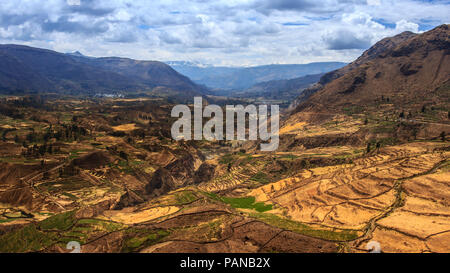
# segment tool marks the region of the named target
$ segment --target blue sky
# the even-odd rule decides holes
[[[116,56],[147,60],[184,60],[216,65],[246,66],[279,63],[304,63],[320,61],[352,61],[379,39],[405,31],[422,32],[444,23],[450,23],[450,1],[388,0],[290,0],[193,0],[189,1],[163,0],[1,0],[0,5],[0,43],[14,43],[46,48],[62,52],[78,51],[91,56]]]

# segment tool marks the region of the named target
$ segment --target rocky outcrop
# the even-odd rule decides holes
[[[90,170],[95,169],[106,166],[107,165],[113,162],[114,162],[114,158],[109,154],[105,152],[95,152],[81,157],[77,159],[74,159],[72,163],[73,165],[83,169],[88,169]]]
[[[152,178],[145,188],[146,193],[151,196],[158,196],[177,188],[192,184],[194,183],[197,170],[199,169],[205,159],[203,155],[195,149],[191,147],[187,147],[185,154],[166,166],[159,169],[155,172]]]
[[[203,163],[200,167],[196,172],[194,176],[194,184],[198,184],[209,181],[210,180],[214,177],[216,167],[217,166],[206,163]]]

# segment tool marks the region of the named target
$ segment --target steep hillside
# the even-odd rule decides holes
[[[48,92],[78,94],[93,94],[105,92],[135,92],[150,91],[158,86],[178,91],[182,94],[187,93],[200,94],[206,90],[193,83],[186,77],[178,73],[168,66],[159,62],[146,62],[115,58],[89,58],[74,54],[64,54],[48,50],[16,45],[0,45],[0,91],[4,93],[31,92]]]
[[[400,44],[405,41],[417,35],[411,32],[404,32],[393,37],[389,37],[382,40],[378,42],[373,46],[366,51],[357,59],[353,62],[343,67],[325,74],[321,77],[318,83],[303,91],[301,95],[291,104],[291,108],[295,109],[298,105],[307,100],[311,95],[324,88],[325,85],[341,77],[347,73],[376,58],[383,55],[386,52],[393,49]]]
[[[110,57],[98,58],[74,57],[78,60],[101,69],[119,74],[126,77],[133,78],[145,85],[154,86],[162,86],[185,91],[194,91],[203,93],[208,92],[206,88],[199,86],[194,83],[187,77],[179,73],[166,64],[155,61],[142,61],[125,58]]]
[[[372,114],[383,108],[386,115],[397,115],[401,118],[407,118],[428,119],[428,121],[448,121],[450,82],[450,31],[448,25],[443,25],[423,34],[417,35],[409,33],[404,33],[393,38],[384,39],[366,52],[358,60],[344,68],[326,76],[320,80],[326,84],[315,93],[306,101],[300,103],[296,108],[292,118],[309,122],[330,119],[338,114],[367,115]],[[331,82],[329,78],[336,78]]]

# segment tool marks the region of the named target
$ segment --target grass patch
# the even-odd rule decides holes
[[[381,147],[387,146],[391,146],[396,145],[399,143],[398,139],[392,137],[388,137],[386,138],[374,139],[370,141],[371,146],[372,145],[377,145],[375,144],[379,143]]]
[[[396,130],[394,126],[378,126],[376,127],[371,130],[373,134],[374,133],[377,134],[388,133],[392,133],[396,131],[394,130]]]
[[[134,173],[134,169],[133,168],[128,161],[122,160],[120,160],[118,165],[119,169],[123,172],[128,174],[132,174]]]
[[[39,228],[42,230],[57,230],[62,231],[67,230],[72,227],[75,223],[75,211],[71,211],[63,213],[48,218],[39,223]]]
[[[360,114],[363,113],[364,109],[362,106],[353,106],[349,107],[343,108],[343,112],[344,111],[346,115],[351,116],[356,114]]]
[[[74,191],[88,188],[92,186],[89,182],[78,177],[69,177],[53,182],[47,182],[40,184],[37,186],[39,190],[50,192],[58,192],[63,191],[66,193],[69,191]]]
[[[248,164],[253,160],[253,156],[251,155],[247,155],[246,157],[242,159],[239,165],[242,166],[244,166]]]
[[[250,179],[253,181],[260,182],[258,183],[266,184],[270,182],[266,174],[262,172],[258,172],[258,173],[251,177]]]
[[[207,195],[214,200],[219,201],[226,203],[230,205],[234,208],[251,209],[255,210],[259,212],[264,212],[269,211],[273,209],[273,207],[271,204],[267,205],[261,202],[255,203],[255,197],[245,197],[239,198],[223,197],[216,195],[218,194],[210,193],[206,193],[206,195]]]
[[[5,253],[15,253],[36,252],[57,242],[58,238],[56,233],[45,233],[38,230],[36,224],[31,224],[15,231],[6,234],[0,237],[0,252]]]
[[[123,225],[119,223],[102,220],[96,219],[82,219],[77,222],[76,228],[77,227],[88,227],[93,230],[97,230],[101,231],[112,232],[117,230],[123,227]]]
[[[278,158],[282,159],[286,159],[293,160],[300,158],[298,156],[290,154],[285,154],[283,155],[282,155]]]
[[[359,236],[356,230],[337,230],[315,229],[302,223],[280,217],[276,215],[272,214],[259,213],[255,213],[250,215],[251,217],[256,218],[270,225],[295,232],[300,234],[307,235],[312,237],[324,239],[334,241],[350,241],[355,239]]]
[[[119,223],[111,222],[103,220],[95,219],[79,219],[76,223],[71,229],[63,233],[61,238],[60,238],[59,242],[64,244],[71,241],[77,241],[83,244],[87,242],[90,237],[95,236],[95,234],[111,233],[120,229],[123,228],[123,225]]]
[[[78,200],[78,198],[74,195],[70,193],[66,192],[64,192],[60,195],[63,195],[69,198],[74,201]]]
[[[0,219],[0,225],[2,223],[6,223],[11,222],[16,220],[18,219]]]
[[[227,154],[223,156],[222,156],[219,161],[220,164],[229,164],[233,162],[234,160],[235,162],[235,157],[231,154]]]
[[[176,192],[175,197],[177,204],[177,205],[181,205],[190,203],[198,199],[196,195],[192,192],[188,191],[184,191],[184,192],[177,193]]]
[[[125,253],[135,252],[141,249],[155,244],[171,233],[166,230],[156,230],[134,229],[135,228],[125,231],[129,234],[128,238],[124,241],[123,246],[121,251]]]

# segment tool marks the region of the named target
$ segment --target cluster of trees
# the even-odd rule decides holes
[[[78,126],[75,124],[70,125],[62,124],[61,127],[54,131],[51,125],[44,134],[39,134],[33,131],[26,135],[26,140],[28,143],[32,143],[40,141],[48,142],[50,140],[54,138],[58,141],[75,141],[80,140],[82,136],[86,136],[89,132],[85,128]]]
[[[0,114],[5,116],[10,117],[14,119],[22,119],[24,118],[24,114],[22,113],[17,109],[13,107],[0,103]]]
[[[409,119],[413,117],[415,113],[416,116],[419,112],[417,111],[414,112],[416,113],[408,112],[408,116],[404,111],[402,111],[399,116],[401,118],[407,118]],[[421,113],[423,114],[428,112],[430,111],[434,111],[437,109],[433,106],[432,106],[428,108],[427,105],[423,105],[420,112]],[[448,111],[447,116],[448,119],[450,119],[450,111]]]
[[[47,154],[51,154],[60,152],[60,148],[58,147],[54,147],[53,144],[49,144],[45,143],[43,145],[39,145],[35,144],[36,145],[26,147],[26,150],[24,150],[23,155],[27,157],[36,157],[43,156]]]
[[[107,150],[112,152],[116,154],[118,153],[119,157],[121,157],[123,159],[128,161],[129,156],[128,155],[125,151],[118,151],[117,146],[113,146],[111,147],[106,147]]]
[[[138,117],[143,120],[150,121],[153,119],[149,116],[141,113],[139,113]]]
[[[13,105],[17,107],[26,108],[30,107],[35,108],[41,108],[45,106],[45,100],[42,96],[36,95],[34,96],[27,96],[13,101]]]
[[[44,135],[44,140],[45,142],[45,138],[50,138],[54,137],[57,140],[76,140],[74,141],[80,140],[82,136],[86,136],[90,132],[83,127],[73,124],[69,125],[63,124],[60,129],[56,131],[56,133],[51,130],[52,129],[48,130],[46,135]]]
[[[374,142],[370,141],[372,142],[368,142],[366,150],[367,153],[369,153],[373,150],[372,148],[376,149],[377,150],[381,148],[381,142]]]
[[[383,94],[382,96],[381,99],[382,102],[386,102],[389,103],[390,102],[390,98],[388,97],[385,98]]]
[[[60,168],[59,171],[59,177],[68,177],[76,175],[80,173],[80,169],[75,166],[71,164],[72,165],[65,166],[64,168]]]
[[[404,118],[411,119],[413,116],[411,112],[407,113],[409,114],[407,116],[404,111],[402,111],[399,116],[400,118]]]

